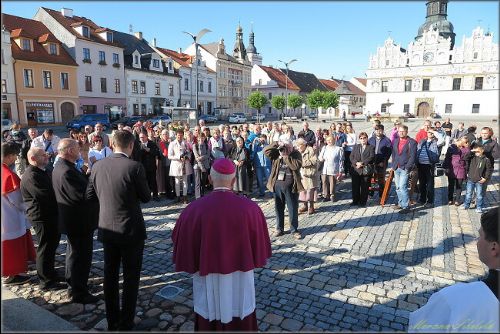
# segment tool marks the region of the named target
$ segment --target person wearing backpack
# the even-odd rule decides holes
[[[417,164],[420,195],[419,202],[425,206],[423,207],[432,207],[434,204],[434,166],[439,160],[439,150],[435,133],[432,129],[427,132],[427,138],[420,141],[417,146]]]

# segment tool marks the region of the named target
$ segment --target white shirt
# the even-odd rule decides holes
[[[96,161],[106,158],[113,154],[113,152],[110,148],[106,146],[102,150],[98,150],[94,148],[90,149],[88,154],[89,168],[90,170],[92,167],[93,163],[90,158],[93,157],[97,160]]]

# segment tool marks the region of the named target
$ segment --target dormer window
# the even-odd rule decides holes
[[[160,66],[160,61],[157,59],[153,59],[153,67],[155,68],[159,68]]]
[[[22,49],[26,51],[31,51],[31,41],[28,39],[22,39]]]
[[[113,41],[113,33],[111,32],[107,32],[106,35],[106,39],[107,41],[112,43]]]
[[[173,71],[171,70],[173,70],[173,66],[172,62],[169,62],[169,70]]]
[[[57,55],[58,53],[57,46],[58,45],[54,43],[50,43],[49,46],[49,53],[52,55]]]
[[[89,27],[85,26],[82,26],[82,35],[87,38],[90,38],[90,31]]]
[[[134,57],[134,64],[138,65],[139,63],[139,57],[140,56],[136,55]]]

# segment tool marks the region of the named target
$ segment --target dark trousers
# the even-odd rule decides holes
[[[385,185],[385,176],[387,167],[387,163],[385,161],[384,163],[380,163],[375,165],[375,173],[373,177],[374,177],[378,185],[379,198],[380,197],[382,197],[383,192]],[[379,165],[384,164],[381,166]]]
[[[55,282],[56,277],[56,273],[54,268],[55,264],[55,254],[60,241],[61,236],[58,230],[58,227],[54,220],[53,222],[37,223],[32,224],[38,239],[38,246],[36,252],[36,264],[38,277],[42,286]]]
[[[350,151],[344,151],[344,161],[343,165],[344,169],[344,174],[347,175],[352,175],[351,170],[351,165],[350,156],[352,152]]]
[[[121,244],[110,242],[103,242],[104,258],[104,292],[108,330],[131,330],[134,326],[134,319],[137,301],[143,255],[144,241],[141,241],[136,244]],[[122,264],[123,270],[123,290],[121,308],[120,310],[119,279],[120,264]]]
[[[370,183],[371,176],[359,175],[357,172],[353,171],[351,172],[352,184],[352,194],[353,202],[360,205],[366,205],[368,197],[368,190]]]
[[[291,233],[298,231],[298,201],[299,193],[292,193],[292,186],[286,187],[281,187],[276,184],[274,191],[275,212],[277,217],[276,222],[276,229],[280,231],[284,231],[284,218],[285,204],[287,208],[289,216],[289,220],[291,227]]]
[[[154,197],[158,196],[158,188],[156,180],[156,169],[148,169],[150,170],[146,170],[146,176],[148,184],[149,187],[152,192]]]
[[[204,195],[205,190],[205,186],[207,182],[208,177],[207,172],[204,172],[199,169],[194,169],[195,187],[195,197],[196,199]]]
[[[163,173],[164,177],[164,181],[165,187],[166,197],[171,198],[175,198],[174,178],[169,175],[170,164],[169,166],[164,167]]]
[[[420,203],[429,203],[434,204],[434,183],[433,166],[429,164],[417,164],[420,195],[420,200],[419,198]]]
[[[88,284],[87,286],[91,266],[93,250],[93,233],[82,236],[67,235],[66,262],[66,267],[65,276],[66,280],[69,285],[68,289],[70,296],[78,298],[88,294]]]
[[[459,179],[452,177],[448,177],[448,201],[452,201],[460,203],[461,196],[463,185],[463,179]]]

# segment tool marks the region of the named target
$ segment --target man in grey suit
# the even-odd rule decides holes
[[[130,159],[133,150],[135,138],[129,131],[117,131],[113,137],[115,153],[108,158],[102,160],[93,166],[87,191],[87,199],[98,199],[100,205],[98,229],[98,240],[103,243],[104,257],[104,292],[108,330],[131,330],[134,326],[134,318],[138,292],[144,245],[146,234],[145,224],[141,209],[140,202],[149,202],[151,198],[144,167],[141,163]],[[119,278],[120,262],[123,267],[123,285],[122,308],[120,311],[119,296]]]

